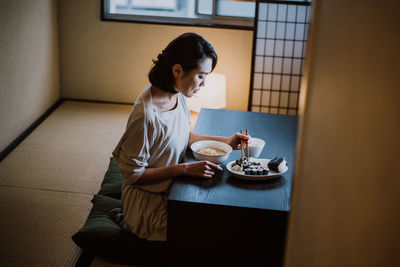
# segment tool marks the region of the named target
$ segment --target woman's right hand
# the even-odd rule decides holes
[[[220,171],[224,170],[220,166],[209,161],[196,161],[198,162],[186,163],[182,163],[183,167],[183,174],[195,177],[204,178],[212,178],[214,175],[216,170]]]

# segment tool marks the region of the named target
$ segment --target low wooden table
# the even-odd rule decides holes
[[[278,178],[265,181],[246,181],[235,178],[225,168],[226,163],[241,158],[240,150],[233,151],[227,161],[222,165],[224,170],[216,175],[215,179],[200,179],[188,177],[180,177],[174,180],[168,200],[168,238],[171,260],[189,266],[196,265],[209,266],[214,264],[218,266],[224,265],[231,266],[235,265],[254,266],[259,262],[264,266],[281,266],[283,257],[288,213],[290,209],[290,201],[297,129],[297,116],[279,115],[251,112],[223,110],[202,109],[197,120],[194,131],[201,134],[223,136],[229,136],[238,131],[248,129],[251,136],[266,140],[266,144],[259,158],[271,158],[275,156],[285,157],[289,168],[287,172]],[[189,148],[183,161],[188,162],[195,161]]]

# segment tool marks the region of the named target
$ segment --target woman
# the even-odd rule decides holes
[[[229,137],[206,136],[190,132],[190,113],[186,103],[186,97],[191,97],[204,86],[206,77],[214,68],[217,62],[217,56],[212,46],[200,36],[194,33],[185,33],[174,40],[159,54],[149,74],[150,85],[144,89],[136,101],[132,112],[129,118],[126,131],[113,153],[123,178],[122,199],[125,222],[132,233],[141,238],[150,241],[166,241],[167,235],[167,196],[173,177],[182,175],[203,178],[212,178],[216,171],[221,171],[221,167],[208,161],[202,161],[190,163],[180,163],[188,146],[197,141],[208,139],[221,141],[231,145],[234,149],[238,149],[241,139],[249,139],[244,135],[236,133]]]

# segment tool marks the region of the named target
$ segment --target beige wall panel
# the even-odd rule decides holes
[[[302,96],[305,100],[305,106],[301,108],[302,119],[298,150],[286,259],[286,266],[400,266],[398,254],[400,235],[400,218],[399,211],[400,196],[399,161],[400,139],[400,101],[399,62],[400,32],[398,16],[400,5],[397,1],[359,1],[315,0],[315,5],[308,61],[306,65],[305,84],[308,93]]]
[[[203,35],[215,47],[220,59],[214,72],[225,74],[227,82],[227,109],[247,110],[249,93],[253,31],[195,27],[113,22],[100,20],[100,1],[96,0],[81,1],[74,0],[72,1],[60,1],[59,5],[60,23],[61,93],[62,97],[71,98],[123,102],[132,103],[148,83],[147,75],[153,60],[172,39],[185,32],[190,31]]]
[[[1,1],[0,32],[0,49],[1,53],[0,68],[0,123],[1,127],[0,144],[0,152],[4,149],[59,99],[58,45],[57,30],[57,8],[55,0],[21,0],[19,1]]]

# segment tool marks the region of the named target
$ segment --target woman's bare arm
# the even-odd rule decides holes
[[[212,178],[217,170],[221,172],[222,168],[216,164],[208,161],[196,161],[198,162],[187,163],[183,163],[175,165],[165,167],[149,168],[145,168],[145,170],[141,176],[134,184],[137,185],[144,185],[162,181],[169,178],[184,175],[201,178]]]
[[[178,176],[183,175],[202,178],[212,178],[217,170],[221,171],[223,169],[216,164],[208,161],[196,161],[198,162],[187,163],[183,163],[175,165],[165,167],[149,168],[145,168],[145,170],[141,176],[134,184],[139,185],[144,185],[162,181],[163,180]],[[243,134],[237,133],[233,134],[231,137],[209,136],[198,134],[191,131],[189,138],[189,146],[193,143],[197,141],[204,140],[214,140],[224,142],[232,146],[233,149],[240,149],[240,139],[248,140],[250,137]]]
[[[242,139],[247,140],[251,138],[247,135],[239,133],[238,132],[229,137],[213,136],[202,135],[197,133],[191,132],[190,131],[189,142],[188,146],[195,142],[203,140],[211,140],[220,141],[228,144],[234,149],[240,149],[240,140]]]

